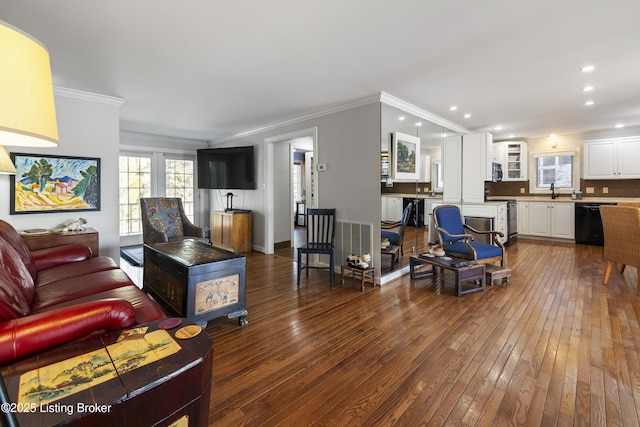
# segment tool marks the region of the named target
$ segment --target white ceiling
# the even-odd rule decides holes
[[[471,130],[492,132],[495,139],[572,133],[611,128],[617,123],[640,127],[640,0],[539,0],[535,1],[497,0],[279,0],[259,1],[237,0],[123,0],[101,1],[73,0],[0,0],[0,18],[39,39],[50,51],[54,85],[127,99],[121,110],[122,130],[215,141],[236,133],[383,91]],[[579,71],[584,64],[595,64],[595,70],[587,75]],[[595,89],[587,94],[580,89],[589,84]],[[589,108],[583,104],[588,98],[596,102]],[[449,111],[450,105],[458,105],[458,111]],[[503,131],[493,130],[496,125],[503,125]]]

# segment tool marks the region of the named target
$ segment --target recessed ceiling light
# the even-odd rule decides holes
[[[455,111],[457,110],[457,106],[453,105],[455,106],[451,106],[450,108],[450,111]]]
[[[594,101],[590,100],[589,100],[585,102],[585,105],[588,106],[594,105]]]
[[[512,134],[511,133],[508,137],[509,139],[513,139],[515,136]]]
[[[404,121],[405,119],[405,117],[404,116],[400,116],[398,119],[401,121]]]
[[[470,118],[471,116],[472,115],[468,113],[464,115],[464,118]]]
[[[504,128],[500,125],[499,125],[495,127],[494,128],[495,131],[499,131],[503,129]]]
[[[582,91],[588,92],[593,90],[595,88],[592,86],[586,86],[584,87],[583,87]]]
[[[422,126],[422,122],[417,122],[416,125],[418,127]]]
[[[443,137],[447,137],[448,136],[447,133],[442,133],[441,137],[442,136]]]
[[[616,124],[614,127],[617,128],[623,128],[625,125],[621,123]]]
[[[593,71],[595,67],[592,65],[586,65],[581,68],[582,73],[583,72],[589,72]]]

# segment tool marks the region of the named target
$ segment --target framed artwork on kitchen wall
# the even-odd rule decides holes
[[[10,214],[48,213],[57,212],[100,211],[100,158],[46,155],[17,153],[9,153],[18,173],[11,177],[10,199]]]
[[[393,172],[393,177],[397,180],[419,180],[419,168],[420,142],[420,138],[395,131],[392,135],[393,160],[392,158]]]

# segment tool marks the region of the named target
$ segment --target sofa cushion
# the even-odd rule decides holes
[[[5,321],[25,316],[29,311],[29,306],[26,302],[19,288],[15,284],[10,274],[5,269],[0,269],[0,321]]]
[[[83,297],[62,302],[53,306],[49,306],[41,311],[56,310],[60,308],[67,307],[99,299],[114,299],[128,301],[133,307],[135,315],[135,319],[137,324],[149,322],[167,317],[159,306],[145,292],[133,285],[114,289],[108,290]]]
[[[23,262],[17,251],[4,239],[0,238],[0,265],[3,272],[3,282],[11,282],[14,287],[19,291],[21,299],[23,300],[27,307],[30,306],[34,297],[34,284],[33,279]]]
[[[135,286],[123,270],[117,269],[92,273],[77,277],[70,278],[51,283],[45,286],[37,286],[33,302],[31,306],[31,313],[38,312],[47,307],[55,305],[66,301],[93,295],[108,290],[126,286]]]
[[[176,237],[180,237],[184,235],[180,208],[177,202],[177,199],[167,198],[163,198],[156,200],[152,199],[148,202],[149,206],[148,213],[148,219],[156,230],[164,232],[169,238]]]
[[[61,265],[43,270],[39,271],[37,275],[36,285],[39,287],[44,286],[71,278],[81,276],[92,273],[109,270],[118,269],[118,267],[114,260],[105,256],[98,256],[84,261]]]
[[[35,280],[36,274],[36,270],[33,262],[31,253],[26,244],[16,230],[7,222],[0,220],[0,237],[9,243],[16,251],[19,255],[30,274],[33,280]]]

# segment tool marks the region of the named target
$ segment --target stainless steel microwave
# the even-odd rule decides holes
[[[499,163],[493,162],[492,165],[492,182],[497,182],[502,181],[503,176],[502,165]]]

